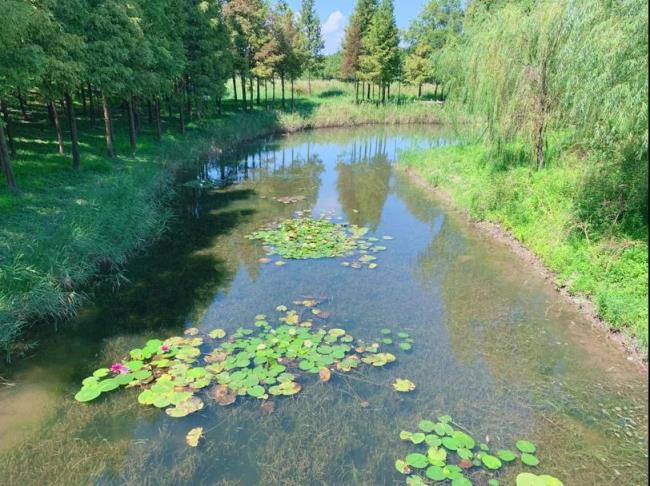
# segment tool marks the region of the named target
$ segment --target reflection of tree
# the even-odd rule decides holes
[[[420,187],[413,183],[409,176],[400,171],[395,171],[394,176],[393,191],[397,196],[406,206],[411,214],[417,218],[420,222],[425,223],[431,222],[437,217],[443,213],[440,207],[430,195],[427,190]]]
[[[391,171],[391,167],[385,152],[386,138],[377,137],[354,142],[351,151],[351,163],[339,162],[336,167],[338,173],[337,186],[340,205],[351,223],[363,226],[370,226],[373,230],[377,227],[381,219],[383,207],[388,196]]]

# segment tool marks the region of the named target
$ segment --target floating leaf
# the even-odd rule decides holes
[[[510,462],[516,459],[516,455],[511,450],[503,449],[499,449],[496,454],[502,461]]]
[[[428,433],[433,431],[435,427],[435,423],[433,421],[427,420],[423,420],[418,423],[418,428],[423,431],[423,432]]]
[[[395,461],[395,467],[397,471],[403,474],[408,474],[410,473],[410,469],[406,462],[403,460],[399,459]]]
[[[395,390],[399,392],[408,392],[413,391],[416,387],[416,385],[411,381],[407,379],[405,379],[397,378],[393,384],[394,385],[392,385]]]
[[[447,458],[447,451],[441,447],[431,446],[427,452],[427,456],[431,464],[435,466],[444,466]]]
[[[100,396],[101,392],[98,387],[82,387],[80,391],[74,396],[75,400],[81,402],[85,402],[93,400]]]
[[[536,475],[531,473],[523,472],[518,475],[516,479],[516,486],[564,486],[562,482],[558,479],[552,476],[548,475]]]
[[[535,455],[527,453],[522,453],[521,456],[521,461],[525,464],[529,466],[536,466],[539,464],[539,460]]]
[[[203,427],[197,427],[191,429],[186,436],[186,443],[191,447],[197,447],[199,442],[203,435]]]
[[[426,456],[420,453],[411,453],[406,456],[405,461],[409,466],[421,469],[428,466],[429,462]]]
[[[467,478],[465,477],[458,477],[451,480],[451,486],[472,486],[472,482]]]
[[[416,475],[411,475],[407,477],[406,482],[407,486],[425,486],[425,484],[421,477]]]
[[[214,339],[220,339],[226,336],[226,331],[220,328],[216,328],[209,333],[209,336]]]
[[[319,369],[319,378],[321,382],[326,382],[330,380],[331,374],[330,370],[326,367],[322,367],[320,368]]]
[[[426,477],[434,481],[444,481],[446,478],[445,474],[444,474],[442,466],[438,465],[433,465],[428,467],[425,473]]]
[[[516,442],[516,446],[521,452],[530,454],[535,453],[536,449],[535,445],[531,442],[524,440],[519,440]]]
[[[496,457],[492,455],[488,454],[481,454],[481,460],[484,465],[489,469],[494,470],[498,469],[502,467],[502,462]]]

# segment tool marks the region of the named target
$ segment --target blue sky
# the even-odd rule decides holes
[[[349,17],[354,10],[355,0],[316,0],[316,9],[321,21],[321,28],[325,43],[324,54],[330,54],[336,52],[339,48]],[[411,20],[416,17],[427,0],[394,0],[395,12],[396,20],[398,28],[403,29],[407,28]],[[288,4],[297,13],[300,8],[301,0],[288,0]]]

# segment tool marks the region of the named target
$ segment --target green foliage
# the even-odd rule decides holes
[[[542,171],[533,171],[525,165],[500,169],[492,152],[484,145],[465,145],[404,153],[400,162],[413,168],[430,183],[449,193],[456,204],[477,219],[497,222],[538,255],[549,268],[558,274],[558,283],[565,286],[570,292],[587,294],[596,305],[598,313],[612,330],[621,331],[638,340],[641,350],[645,352],[648,340],[648,303],[647,270],[648,261],[647,226],[641,222],[634,233],[626,233],[621,225],[602,233],[582,219],[585,193],[594,189],[584,186],[594,184],[593,178],[587,177],[598,162],[592,158],[582,159],[566,154],[557,157],[555,162]]]
[[[396,27],[392,0],[382,0],[374,12],[367,34],[363,39],[363,46],[364,52],[360,61],[363,73],[364,79],[380,83],[389,83],[394,80],[400,69],[399,42],[398,31]]]

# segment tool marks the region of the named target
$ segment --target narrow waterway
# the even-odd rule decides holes
[[[639,485],[647,483],[647,377],[519,257],[446,210],[395,168],[401,150],[449,144],[450,135],[441,128],[412,126],[319,130],[261,141],[236,152],[207,156],[198,169],[188,171],[177,201],[178,217],[164,239],[129,264],[117,290],[108,284],[99,289],[78,318],[41,343],[37,352],[14,367],[0,388],[0,483],[9,485],[54,484],[221,485],[363,485],[404,484],[393,462],[415,448],[399,438],[400,430],[416,430],[419,420],[447,414],[490,448],[511,447],[523,437],[536,443],[540,465],[534,468],[513,464],[490,476],[472,475],[473,484],[486,484],[488,476],[510,485],[521,470],[552,474],[568,485]],[[328,326],[340,327],[367,341],[381,338],[381,328],[407,332],[414,340],[411,352],[385,346],[398,360],[383,368],[359,370],[323,383],[308,379],[296,396],[274,400],[274,409],[260,407],[260,401],[246,397],[225,408],[205,399],[206,408],[184,418],[171,418],[158,409],[137,404],[137,390],[118,390],[85,404],[73,400],[83,378],[151,339],[179,335],[192,326],[204,331],[219,327],[230,333],[264,313],[273,325],[279,315],[275,307],[314,296],[322,300]],[[340,259],[287,260],[285,266],[259,262],[266,255],[260,242],[245,237],[268,222],[306,210],[369,228],[368,236],[387,237],[374,269],[343,267]],[[397,377],[410,379],[418,386],[412,393],[398,394],[389,386]],[[196,449],[184,444],[188,429],[201,426],[206,437]],[[276,197],[297,196],[292,203],[277,202]]]

